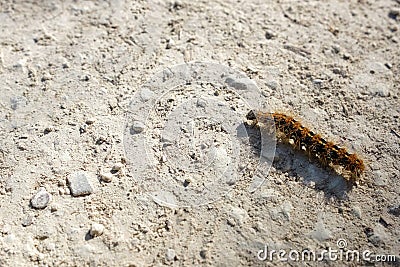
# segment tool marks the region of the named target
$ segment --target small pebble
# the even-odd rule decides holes
[[[82,171],[78,171],[70,175],[67,180],[68,180],[69,187],[71,192],[73,196],[79,196],[88,195],[92,193],[93,193],[93,189],[89,182],[88,174],[87,173]]]
[[[44,73],[41,79],[42,82],[47,81],[52,79],[52,77],[50,73],[46,72],[47,73]]]
[[[166,259],[169,261],[173,261],[175,259],[176,255],[175,250],[171,249],[167,249],[166,254]]]
[[[289,201],[284,201],[282,205],[281,206],[281,211],[284,216],[285,216],[288,221],[290,220],[290,213],[293,207],[292,203]]]
[[[388,14],[389,18],[396,20],[397,20],[398,17],[400,17],[399,14],[400,16],[400,10],[398,9],[394,9],[390,10]]]
[[[27,104],[27,99],[23,96],[15,96],[17,97],[12,97],[10,100],[11,104],[11,108],[14,110],[16,110],[20,108],[25,107]]]
[[[232,218],[240,225],[244,223],[248,216],[246,210],[236,207],[232,207],[229,215],[230,215],[231,219]]]
[[[238,167],[241,172],[243,170],[248,166],[244,163],[240,163]]]
[[[175,44],[174,40],[171,38],[167,41],[166,49],[171,49]]]
[[[396,205],[398,206],[393,206],[389,207],[389,208],[388,212],[393,215],[397,217],[400,217],[400,205]]]
[[[322,221],[318,221],[315,226],[314,231],[309,235],[313,238],[321,242],[328,240],[332,238],[331,233],[325,226],[323,222]]]
[[[351,211],[353,215],[360,219],[361,219],[362,214],[361,211],[360,207],[356,206],[355,205],[352,209],[352,211]]]
[[[386,228],[395,224],[393,220],[391,218],[384,214],[383,214],[380,216],[379,223],[382,225]]]
[[[140,133],[144,131],[145,127],[144,123],[143,123],[139,121],[134,121],[131,127],[131,134],[135,134]]]
[[[51,212],[55,212],[59,209],[58,205],[53,203],[50,207]]]
[[[368,239],[369,242],[376,246],[378,246],[384,243],[387,238],[387,235],[384,226],[377,224],[372,230],[372,232],[367,235]]]
[[[174,76],[174,73],[169,69],[165,69],[163,72],[163,82],[165,82],[170,79]],[[174,98],[170,99],[173,100],[173,99]]]
[[[317,85],[321,85],[323,81],[320,79],[314,79],[313,82],[313,84]]]
[[[391,87],[387,84],[383,82],[375,82],[377,83],[368,84],[368,92],[371,96],[388,97],[391,95],[390,88]]]
[[[37,209],[42,209],[46,207],[51,200],[51,194],[48,193],[45,189],[46,188],[41,187],[35,196],[31,199],[31,206]]]
[[[341,74],[341,69],[337,67],[336,67],[332,69],[332,72],[335,74]]]
[[[33,222],[33,216],[29,215],[25,217],[22,221],[22,226],[25,227],[26,227],[32,224]]]
[[[207,101],[205,99],[199,98],[197,101],[197,106],[200,107],[205,108],[207,104]]]
[[[118,99],[114,97],[112,99],[111,97],[108,101],[109,106],[111,109],[115,109],[118,105]]]
[[[44,253],[38,253],[37,256],[37,261],[39,261],[39,262],[44,260],[45,258],[45,257]]]
[[[236,223],[234,219],[232,218],[228,218],[227,221],[228,225],[232,226],[232,227],[236,225]]]
[[[46,127],[43,132],[45,134],[47,134],[54,131],[55,130],[54,127],[50,126],[51,127]]]
[[[66,185],[65,181],[63,180],[59,180],[57,183],[58,186],[62,186],[61,187]]]
[[[344,53],[343,55],[343,59],[346,60],[351,60],[352,58],[350,54],[348,53]]]
[[[46,250],[49,251],[54,251],[56,249],[56,245],[53,243],[47,243],[46,246]]]
[[[112,168],[113,171],[118,171],[122,169],[124,165],[122,163],[118,162],[119,163],[115,163]]]
[[[96,119],[94,118],[88,118],[85,123],[88,125],[94,124],[96,121]]]
[[[265,36],[266,39],[269,40],[274,38],[275,36],[272,32],[268,31],[266,31]]]
[[[91,225],[90,234],[92,237],[96,237],[102,235],[104,231],[104,225],[98,223],[94,223]]]
[[[24,69],[26,66],[26,59],[21,59],[17,61],[13,66],[15,68],[19,68]]]
[[[275,90],[277,89],[278,85],[279,84],[275,81],[273,79],[272,81],[268,81],[266,84],[270,89]]]
[[[212,147],[209,151],[210,158],[213,158],[214,160],[212,163],[212,168],[216,171],[222,173],[223,173],[227,170],[227,166],[229,166],[231,159],[228,154],[228,151],[222,146],[218,146],[220,147]]]
[[[100,173],[100,175],[99,175],[101,179],[101,181],[106,182],[107,182],[107,183],[112,181],[113,177],[114,176],[110,173]]]
[[[275,202],[277,201],[279,197],[279,193],[275,190],[271,188],[267,188],[269,189],[263,189],[260,193],[260,198],[264,200],[269,201]]]
[[[149,100],[154,96],[154,92],[146,88],[142,89],[140,93],[140,97],[143,102],[145,102]]]
[[[333,48],[334,53],[336,53],[336,54],[340,52],[341,48],[339,45],[332,45],[332,50]]]
[[[172,134],[168,133],[163,133],[160,139],[161,142],[169,144],[173,143],[175,138],[174,138]]]
[[[242,78],[236,79],[236,80],[230,77],[226,79],[225,82],[226,83],[230,86],[236,89],[241,90],[246,90],[250,87],[254,85],[252,81],[248,78]]]
[[[39,225],[35,228],[36,238],[40,240],[44,240],[50,237],[55,235],[55,228],[49,225],[45,225],[41,224],[42,225]]]
[[[208,251],[206,249],[202,249],[200,252],[200,254],[201,258],[205,259],[208,258]]]
[[[250,64],[247,66],[247,71],[253,74],[255,74],[259,73],[259,69],[258,71],[257,67],[254,66]]]
[[[71,190],[69,188],[65,188],[64,191],[65,196],[66,195],[70,195],[71,194]]]
[[[385,63],[385,67],[388,67],[386,68],[391,69],[392,68],[392,64],[390,63]]]
[[[4,224],[0,230],[1,233],[6,234],[10,234],[12,229],[10,225],[8,224]]]
[[[86,125],[87,127],[86,123],[84,126],[83,124],[80,128],[79,126],[79,133],[81,134],[86,133],[86,127],[87,129]]]
[[[375,172],[374,170],[374,184],[377,186],[383,186],[387,185],[387,181],[388,177],[387,178],[387,173],[385,173],[380,170],[376,170]]]

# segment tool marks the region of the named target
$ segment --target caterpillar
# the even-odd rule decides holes
[[[314,132],[301,124],[299,121],[288,115],[281,113],[267,113],[256,111],[250,111],[245,117],[252,122],[252,126],[257,125],[258,127],[262,127],[263,121],[273,118],[274,122],[276,128],[295,149],[306,151],[309,157],[317,159],[324,167],[336,165],[341,167],[351,175],[349,176],[342,176],[348,180],[356,181],[361,176],[365,169],[364,161],[355,154],[352,154],[347,151],[346,148],[340,147],[332,142],[325,139],[319,134]]]

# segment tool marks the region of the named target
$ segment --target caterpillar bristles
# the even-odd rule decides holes
[[[342,175],[346,179],[354,182],[357,181],[365,170],[364,162],[355,154],[351,154],[344,148],[337,145],[330,141],[325,140],[321,135],[313,132],[291,116],[281,113],[276,112],[272,113],[265,113],[257,111],[250,111],[246,116],[247,119],[252,121],[252,126],[256,125],[262,128],[263,124],[263,121],[273,118],[276,129],[283,135],[285,140],[295,149],[305,151],[309,157],[316,159],[325,167],[330,167],[339,166],[350,175]]]

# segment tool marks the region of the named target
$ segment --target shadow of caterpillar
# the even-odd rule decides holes
[[[363,161],[355,154],[349,153],[345,148],[337,146],[333,142],[327,141],[319,134],[315,133],[290,116],[282,113],[265,113],[257,111],[250,111],[245,118],[252,121],[253,126],[263,127],[263,121],[269,120],[273,118],[276,129],[283,135],[285,140],[295,149],[305,151],[309,157],[317,160],[325,167],[336,165],[341,167],[350,175],[343,175],[343,177],[354,182],[359,179],[365,168]]]

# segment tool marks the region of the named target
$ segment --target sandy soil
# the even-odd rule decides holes
[[[400,265],[400,202],[399,173],[400,131],[399,122],[400,2],[391,0],[371,1],[214,1],[121,1],[6,1],[0,4],[0,266],[268,266],[289,264],[276,257],[262,261],[257,256],[261,250],[312,250],[317,253],[329,248],[368,251],[373,255],[395,255],[396,259],[386,265]],[[248,108],[231,92],[223,92],[213,84],[186,84],[161,96],[153,87],[143,92],[144,84],[167,68],[193,61],[212,62],[246,74],[259,86],[265,109],[285,111],[301,119],[305,124],[360,155],[367,162],[362,184],[353,186],[337,175],[278,141],[273,166],[265,170],[264,183],[256,190],[249,190],[249,182],[255,171],[254,166],[259,154],[257,141],[240,144],[241,161],[230,161],[235,147],[223,148],[231,139],[229,127],[244,120]],[[171,206],[148,194],[154,185],[160,192],[170,183],[181,183],[190,190],[209,186],[210,192],[197,196],[196,200],[210,198],[208,205]],[[218,144],[203,163],[212,165],[215,171],[233,162],[240,172],[233,169],[219,181],[213,173],[204,170],[188,178],[186,174],[198,167],[186,154],[196,157],[199,148],[194,144],[193,156],[189,150],[192,135],[196,130],[200,149],[210,148],[209,139]],[[212,122],[206,115],[192,128],[183,127],[195,109],[185,109],[182,105],[212,106],[215,114],[224,114]],[[289,260],[291,266],[323,264],[327,266],[356,265],[374,265],[373,259],[347,262],[325,256],[323,263]],[[177,153],[164,144],[163,129],[164,125],[175,125],[179,129],[176,134],[182,141]],[[141,151],[128,143],[140,136],[145,139],[156,165],[146,159]],[[135,99],[158,96],[148,110],[136,110]],[[75,196],[74,178],[85,180],[89,195]],[[224,193],[222,198],[213,199],[217,191]],[[155,168],[144,170],[140,169],[147,163]],[[232,124],[223,125],[224,118],[229,118]],[[32,200],[42,186],[40,198]],[[167,194],[161,200],[171,200]]]

